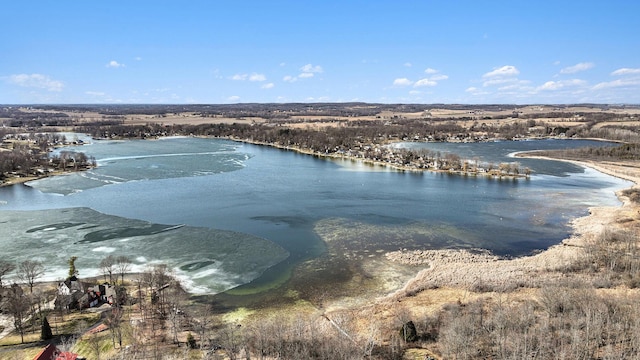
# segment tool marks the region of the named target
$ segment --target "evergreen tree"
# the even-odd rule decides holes
[[[412,321],[407,321],[409,322],[405,323],[400,331],[400,335],[402,339],[406,342],[413,342],[418,340],[417,331],[415,325]]]
[[[45,316],[42,323],[41,334],[41,340],[48,340],[52,338],[53,336],[52,330],[48,321],[46,317]]]
[[[69,274],[68,272],[69,278],[71,278],[78,275],[78,272],[75,266],[75,261],[77,260],[77,256],[73,256],[69,259],[68,264],[69,262]]]
[[[195,349],[197,346],[196,341],[192,334],[188,332],[186,340],[188,345],[190,348]]]

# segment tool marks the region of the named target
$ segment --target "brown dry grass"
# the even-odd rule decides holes
[[[451,250],[419,252],[424,256],[429,267],[421,271],[401,289],[367,306],[353,310],[359,320],[359,328],[365,329],[371,326],[371,321],[393,323],[399,309],[406,309],[414,320],[437,315],[446,304],[463,303],[471,303],[481,299],[495,301],[518,302],[537,299],[541,287],[550,284],[571,281],[591,284],[598,281],[593,274],[570,271],[571,268],[585,258],[584,247],[591,241],[598,238],[605,229],[620,229],[637,233],[640,226],[640,206],[626,198],[621,191],[618,195],[625,203],[619,207],[599,207],[590,209],[590,215],[573,221],[575,234],[560,244],[536,255],[509,260],[497,260],[489,256],[483,257],[462,251],[452,256]],[[588,164],[588,165],[608,174],[631,180],[640,185],[640,168],[622,163]],[[598,289],[598,293],[605,293],[610,297],[627,296],[631,293],[637,295],[640,290],[617,286],[609,289]]]

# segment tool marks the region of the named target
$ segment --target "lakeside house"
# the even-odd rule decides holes
[[[55,302],[56,308],[71,310],[76,309],[82,309],[95,307],[106,303],[112,305],[117,301],[117,294],[115,286],[108,283],[98,284],[91,286],[86,286],[74,276],[58,284],[57,296]]]

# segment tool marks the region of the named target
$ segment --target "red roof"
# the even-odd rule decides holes
[[[56,359],[57,360],[76,360],[78,355],[73,353],[67,352],[62,352],[64,353],[60,353]]]
[[[69,352],[61,352],[57,349],[55,345],[49,344],[43,349],[41,351],[33,360],[76,360],[79,355]]]
[[[54,360],[58,352],[57,347],[56,349],[55,345],[50,344],[45,347],[45,348],[41,350],[41,352],[37,354],[34,360]]]

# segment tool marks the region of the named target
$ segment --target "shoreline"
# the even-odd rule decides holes
[[[258,141],[228,137],[221,137],[219,138],[237,142],[261,146],[265,146],[288,151],[293,151],[300,154],[308,155],[320,158],[334,160],[347,160],[356,162],[360,162],[367,165],[384,167],[396,170],[402,172],[413,172],[417,173],[424,172],[431,172],[441,174],[449,174],[461,176],[484,177],[490,178],[527,179],[531,177],[527,174],[523,174],[519,173],[515,174],[495,173],[495,170],[491,171],[484,170],[482,171],[474,171],[452,170],[450,169],[444,170],[429,168],[420,168],[396,164],[389,162],[358,157],[349,155],[334,153],[321,153],[303,149],[293,146],[286,146]],[[462,161],[468,161],[467,159]]]
[[[545,156],[535,155],[538,150],[526,151],[513,153],[514,157],[548,160],[567,162],[580,166],[589,168],[610,176],[633,182],[635,187],[636,186],[640,185],[640,174],[625,174],[606,167],[606,166],[623,167],[623,163],[609,162],[599,164],[589,160],[578,160],[564,159]],[[638,167],[639,171],[640,167]]]
[[[603,218],[597,208],[589,208],[589,215],[571,220],[572,235],[558,243],[534,255],[528,255],[512,259],[506,259],[498,258],[492,254],[478,255],[478,250],[485,251],[481,249],[475,249],[471,252],[464,250],[418,250],[414,252],[389,252],[384,255],[390,261],[408,265],[428,265],[432,269],[447,264],[494,263],[509,267],[513,264],[521,262],[526,258],[545,258],[545,262],[549,264],[559,262],[561,258],[565,258],[567,254],[559,254],[559,259],[551,259],[544,253],[555,252],[555,247],[580,246],[577,242],[583,232],[582,228],[592,222],[601,222]],[[397,170],[418,172],[425,171],[431,171],[443,173],[452,173],[448,171],[438,171],[430,169],[418,169],[402,168],[390,163],[373,161],[340,154],[321,154],[292,147],[278,146],[280,145],[229,138],[225,138],[232,141],[276,148],[293,151],[303,154],[329,159],[351,160],[382,167],[392,168]],[[514,153],[514,157],[526,157],[569,162],[584,167],[591,168],[601,173],[634,182],[631,188],[640,186],[640,174],[621,173],[610,167],[615,166],[624,166],[620,164],[610,164],[600,165],[587,161],[581,161],[560,159],[535,155],[535,151]],[[3,182],[0,186],[9,186],[52,176],[72,174],[74,171],[57,171],[40,176],[13,178],[9,181]],[[626,189],[621,189],[615,193],[622,205],[615,207],[605,207],[604,214],[612,209],[616,210],[620,208],[632,206],[629,200],[620,193]],[[608,223],[613,222],[609,218]]]
[[[40,175],[35,175],[22,177],[7,177],[4,181],[0,182],[0,187],[6,187],[14,185],[23,184],[27,186],[26,183],[29,182],[47,178],[57,176],[64,176],[82,172],[90,170],[95,168],[98,166],[92,166],[88,167],[84,167],[77,170],[56,170]]]
[[[621,173],[611,166],[623,166],[619,164],[598,165],[587,161],[566,160],[540,156],[536,158],[570,162],[583,167],[588,167],[604,174],[633,182],[631,187],[618,190],[615,194],[622,204],[618,206],[608,206],[590,207],[588,215],[576,218],[569,223],[573,231],[569,237],[539,253],[510,259],[502,259],[482,249],[474,249],[470,251],[465,249],[457,250],[448,249],[440,250],[420,250],[408,252],[399,251],[385,253],[387,260],[404,264],[429,266],[425,269],[421,270],[401,288],[383,297],[382,300],[390,300],[399,301],[427,289],[450,288],[462,288],[467,290],[484,287],[492,289],[499,289],[505,286],[515,286],[536,287],[549,280],[563,277],[562,270],[581,258],[584,245],[593,240],[607,228],[617,224],[617,219],[634,216],[640,212],[640,205],[634,203],[621,192],[640,186],[640,168],[636,168],[636,173]]]
[[[36,175],[25,177],[7,177],[4,181],[0,182],[0,187],[6,187],[20,184],[24,184],[28,182],[42,179],[50,177],[64,175],[68,175],[76,172],[88,170],[87,168],[82,170],[74,171],[57,171],[47,174],[36,176]]]

